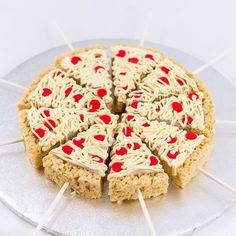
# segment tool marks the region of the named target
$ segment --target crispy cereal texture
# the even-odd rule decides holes
[[[109,181],[109,190],[108,195],[110,196],[110,200],[113,202],[121,201],[126,200],[133,200],[137,199],[137,189],[140,189],[142,193],[144,199],[146,199],[159,196],[160,195],[165,194],[167,193],[168,185],[168,179],[169,179],[167,174],[163,172],[159,172],[155,173],[147,173],[143,174],[126,176],[118,177],[112,177]]]
[[[76,192],[76,194],[89,199],[99,199],[102,195],[102,177],[85,169],[72,164],[65,161],[55,156],[55,155],[50,154],[43,158],[44,173],[46,177],[57,184],[60,188],[66,182],[68,182],[71,190]]]

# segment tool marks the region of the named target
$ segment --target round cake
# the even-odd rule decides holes
[[[200,80],[171,58],[164,57],[163,53],[155,49],[146,48],[133,45],[118,44],[108,48],[102,45],[96,45],[71,51],[57,57],[52,66],[43,70],[27,89],[18,104],[21,129],[30,162],[34,168],[43,168],[46,177],[61,186],[68,181],[70,189],[79,195],[91,199],[96,199],[102,197],[103,182],[107,180],[109,188],[108,192],[111,202],[137,199],[137,189],[141,190],[144,199],[155,197],[167,193],[169,181],[173,181],[177,186],[184,188],[198,172],[198,167],[202,167],[207,161],[210,155],[214,133],[214,105],[211,97]]]

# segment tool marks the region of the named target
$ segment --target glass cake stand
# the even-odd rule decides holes
[[[168,195],[150,200],[145,200],[158,235],[177,235],[190,234],[217,218],[230,208],[234,202],[234,195],[206,177],[200,174],[183,190],[170,184]],[[54,223],[44,230],[57,235],[124,235],[148,235],[149,231],[138,201],[127,202],[121,205],[110,203],[107,194],[107,182],[105,186],[103,198],[99,200],[88,200],[77,197],[71,200],[68,198],[64,208],[60,212]],[[39,221],[58,191],[57,187],[52,183],[44,178],[43,173],[32,168],[27,159],[23,144],[8,145],[0,148],[0,200],[16,214],[31,224],[35,224]],[[236,126],[217,125],[213,151],[210,161],[206,166],[207,170],[230,184],[234,185],[236,175],[234,169],[236,165],[235,150]],[[213,96],[216,107],[216,119],[236,119],[236,97],[235,88],[218,72],[211,67],[203,72],[199,76]],[[16,89],[0,84],[0,91],[1,96],[0,103],[1,120],[0,125],[0,140],[6,140],[20,137],[17,109],[16,104],[22,93]],[[4,79],[28,86],[42,69],[52,64],[55,56],[69,49],[65,46],[61,46],[42,53],[31,58],[17,67],[4,77]],[[191,71],[199,67],[203,62],[181,51],[156,43],[146,42],[145,47],[152,47],[162,50],[167,56],[171,56],[184,65]],[[84,47],[91,44],[101,43],[108,46],[115,43],[137,43],[139,41],[119,39],[100,39],[74,43],[78,47]]]

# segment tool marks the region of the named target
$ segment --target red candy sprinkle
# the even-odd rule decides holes
[[[139,58],[130,58],[129,57],[128,62],[132,63],[137,64],[139,60],[137,59]]]
[[[54,120],[50,119],[44,122],[44,126],[49,130],[52,131],[50,130],[54,130],[52,129],[56,127],[56,124]]]
[[[176,157],[177,157],[179,153],[177,151],[172,153],[172,151],[168,151],[167,156],[171,159],[176,159]]]
[[[169,85],[169,80],[165,77],[160,77],[158,80],[159,83],[162,84],[164,83],[165,84]]]
[[[99,163],[101,163],[105,160],[104,159],[97,155],[93,155],[92,157],[93,161],[95,161]]]
[[[82,100],[83,95],[81,94],[77,94],[73,96],[74,100],[74,101],[78,103],[80,100],[81,98]]]
[[[80,119],[83,123],[84,119],[84,115],[82,113],[80,116]]]
[[[199,95],[196,93],[190,93],[189,95],[188,93],[188,98],[192,100],[193,100],[193,98],[199,99]]]
[[[133,145],[133,150],[136,150],[140,148],[140,144],[136,142],[133,143],[134,147]]]
[[[84,145],[82,144],[86,141],[85,140],[84,138],[78,139],[74,138],[73,140],[73,144],[79,147],[83,147]]]
[[[100,97],[105,97],[103,96],[107,95],[107,93],[106,89],[102,88],[101,88],[97,90],[97,95]]]
[[[158,165],[159,161],[158,161],[157,157],[152,155],[151,157],[150,155],[150,165],[153,166],[154,165]]]
[[[131,148],[132,146],[129,142],[127,145],[128,148]]]
[[[81,58],[77,56],[75,56],[71,58],[71,63],[75,65],[76,64],[80,61],[81,61]]]
[[[168,144],[171,144],[176,142],[177,140],[177,138],[175,137],[170,137],[170,141],[168,141]]]
[[[156,109],[156,111],[160,111],[160,106],[157,106]]]
[[[154,59],[153,55],[149,54],[146,54],[145,57],[146,58],[150,59],[154,61]]]
[[[104,135],[94,135],[94,137],[95,139],[100,141],[104,141],[105,137]]]
[[[98,53],[97,52],[94,56],[96,57],[94,58],[100,58],[102,55]]]
[[[94,69],[96,73],[99,69],[106,69],[102,66],[96,66]]]
[[[126,86],[120,87],[124,90],[127,90],[128,89],[128,85]]]
[[[72,90],[72,87],[70,87],[66,89],[65,92],[65,96],[68,97]]]
[[[41,138],[45,135],[45,130],[41,128],[37,128],[39,129],[35,129],[34,132],[35,132],[38,136],[35,135],[34,133],[34,136],[35,138],[39,138],[37,137],[39,136]]]
[[[168,74],[170,70],[167,68],[163,66],[159,68],[165,73]]]
[[[142,124],[142,126],[147,127],[151,126],[150,125],[150,124],[146,122],[147,123]]]
[[[94,99],[90,101],[89,105],[90,109],[87,111],[91,112],[95,112],[99,109],[101,105],[99,101]]]
[[[98,117],[106,124],[109,124],[111,121],[111,117],[108,115],[102,115]]]
[[[178,102],[173,102],[171,105],[174,111],[175,110],[177,112],[181,112],[183,109],[182,105]]]
[[[185,85],[183,84],[186,82],[181,79],[176,79],[179,85],[181,86]]]
[[[50,111],[48,110],[44,110],[43,113],[46,117],[49,117],[50,115]]]
[[[128,137],[131,136],[132,129],[131,128],[127,126],[128,127],[123,128],[122,131],[124,135]]]
[[[187,116],[187,125],[190,125],[192,123],[193,119],[191,116]],[[183,122],[181,123],[185,123],[185,117],[183,117],[181,121]]]
[[[189,133],[186,133],[185,137],[189,140],[193,140],[197,138],[197,134],[196,134],[192,132],[187,132]]]
[[[42,96],[45,96],[43,97],[49,96],[52,92],[52,90],[48,88],[43,88],[43,91]]]
[[[120,75],[126,75],[126,72],[120,72]]]
[[[126,119],[129,121],[133,119],[135,117],[132,115],[127,115]]]
[[[137,109],[138,103],[138,101],[131,101],[133,102],[129,105],[132,107],[136,109]]]
[[[125,50],[119,50],[119,52],[115,55],[118,57],[125,57],[126,54]]]
[[[122,156],[127,154],[127,149],[124,147],[119,148],[121,149],[116,149],[115,153],[118,155],[121,155]]]
[[[111,165],[111,169],[116,172],[120,172],[122,169],[123,162],[115,162]]]
[[[72,147],[68,145],[64,145],[63,147],[62,145],[62,150],[65,154],[70,155],[72,153],[73,149]]]

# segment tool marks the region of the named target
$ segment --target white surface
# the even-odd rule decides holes
[[[196,1],[184,0],[173,1],[169,0],[163,1],[129,1],[125,0],[113,1],[106,0],[94,1],[68,1],[45,0],[37,1],[11,1],[13,0],[4,1],[0,0],[0,7],[0,77],[21,62],[38,53],[62,43],[60,38],[50,19],[55,18],[67,34],[70,39],[75,41],[82,39],[123,37],[128,38],[137,38],[141,37],[147,13],[151,7],[153,13],[150,29],[147,36],[148,40],[154,41],[174,47],[187,52],[206,61],[210,59],[226,48],[230,47],[236,43],[236,34],[235,25],[236,17],[235,13],[236,3],[234,0],[200,0]],[[0,235],[8,236],[23,235],[29,235],[34,231],[32,227],[14,215],[0,203]],[[200,236],[207,235],[235,235],[236,206],[226,214],[215,222],[194,235]],[[214,66],[236,85],[236,73],[235,66],[236,52]]]

